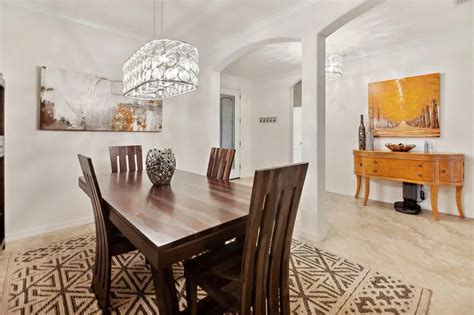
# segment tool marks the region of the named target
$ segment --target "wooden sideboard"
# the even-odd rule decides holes
[[[364,205],[367,205],[370,189],[370,179],[373,178],[404,182],[407,182],[430,186],[431,201],[433,216],[435,220],[439,220],[438,211],[438,192],[440,186],[456,186],[456,200],[459,216],[464,218],[462,206],[462,191],[464,183],[464,154],[436,153],[421,153],[415,152],[411,153],[401,152],[375,151],[368,151],[354,150],[354,170],[357,180],[357,185],[355,197],[358,198],[360,192],[362,177],[364,178]]]

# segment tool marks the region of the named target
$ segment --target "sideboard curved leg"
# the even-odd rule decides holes
[[[370,178],[368,177],[364,177],[364,205],[365,207],[368,203],[368,199],[370,190]]]
[[[355,198],[358,198],[359,196],[361,185],[361,177],[360,175],[356,175],[357,183],[356,192],[355,194]]]
[[[432,212],[433,216],[436,221],[439,221],[438,208],[438,194],[439,186],[437,185],[432,185],[430,190],[431,198]]]
[[[457,207],[459,215],[460,218],[464,218],[463,210],[462,205],[462,193],[463,187],[462,185],[460,186],[456,186],[456,199]]]

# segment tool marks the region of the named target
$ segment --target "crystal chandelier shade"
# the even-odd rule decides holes
[[[343,76],[343,57],[340,55],[334,54],[330,54],[326,56],[325,67],[326,77],[326,81],[330,81],[335,80]]]
[[[197,48],[183,41],[168,39],[153,40],[145,44],[138,50],[124,63],[123,70],[123,84],[124,82],[123,94],[128,97],[140,99],[160,99],[167,98],[186,93],[196,90],[198,86],[199,63],[199,56]]]

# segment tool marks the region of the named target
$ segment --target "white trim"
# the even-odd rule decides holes
[[[289,162],[294,164],[294,108],[294,88],[295,84],[292,84],[289,90],[289,97],[290,95],[289,104],[289,109],[288,107],[289,113],[289,121],[290,129],[289,127],[290,139]]]
[[[301,229],[301,227],[297,227],[299,228],[295,228],[295,232],[293,236],[293,238],[294,238],[305,241],[314,245],[318,242],[325,240],[327,237],[327,235],[321,235],[318,233],[313,231],[309,231]]]
[[[8,242],[27,238],[47,233],[74,227],[92,223],[94,222],[94,217],[87,217],[84,218],[62,222],[56,224],[39,227],[18,231],[13,232],[11,233],[7,233],[5,238],[8,246]]]
[[[235,118],[234,141],[235,148],[236,150],[234,159],[235,165],[235,169],[231,170],[230,179],[240,178],[241,176],[241,140],[241,94],[242,96],[241,90],[230,88],[220,88],[220,96],[224,94],[226,95],[230,95],[235,97],[235,109],[234,120]],[[221,141],[221,105],[219,102],[219,138]]]

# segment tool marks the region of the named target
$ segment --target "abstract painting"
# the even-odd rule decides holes
[[[376,82],[369,84],[369,94],[368,98],[369,114],[369,124],[373,128],[375,136],[396,137],[440,137],[440,73],[433,74],[423,75],[399,79]]]
[[[162,101],[148,101],[131,99],[122,95],[122,82],[108,79],[94,75],[46,67],[42,67],[41,72],[40,103],[40,129],[45,130],[99,131],[125,131],[148,132],[158,132],[162,130]]]

